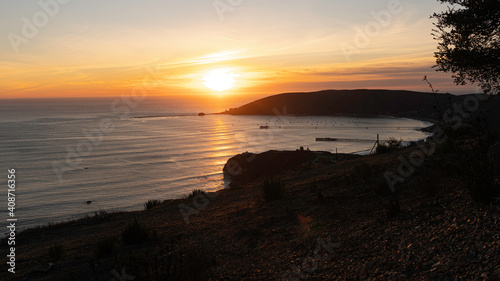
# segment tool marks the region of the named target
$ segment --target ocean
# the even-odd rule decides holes
[[[182,197],[195,189],[211,191],[227,188],[228,183],[223,180],[222,169],[227,160],[233,155],[247,151],[257,153],[273,149],[280,150],[295,150],[302,146],[309,149],[343,153],[364,153],[372,147],[378,133],[383,140],[392,137],[406,141],[413,141],[424,138],[427,134],[414,129],[431,125],[421,121],[389,117],[374,118],[290,116],[282,115],[284,109],[278,109],[276,116],[236,116],[211,114],[255,100],[255,96],[230,97],[193,97],[172,96],[168,97],[150,97],[140,100],[115,98],[0,100],[0,167],[4,174],[5,184],[1,197],[4,207],[0,209],[0,216],[7,219],[7,169],[16,169],[16,210],[17,226],[21,229],[43,224],[77,218],[102,210],[111,211],[140,210],[148,199],[170,199]],[[332,142],[316,142],[317,137],[325,138],[356,139],[370,140],[365,142],[342,141]],[[204,116],[197,116],[200,111],[208,114]]]

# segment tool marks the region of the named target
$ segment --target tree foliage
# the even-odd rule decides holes
[[[437,19],[433,33],[434,37],[438,42],[438,50],[435,54],[437,71],[451,72],[455,83],[460,86],[469,83],[477,83],[486,92],[498,94],[500,78],[500,0],[437,0],[450,5],[447,10],[441,13],[436,13],[431,17]]]

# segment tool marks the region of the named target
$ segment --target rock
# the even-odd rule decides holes
[[[228,160],[223,169],[224,178],[234,181],[247,182],[261,178],[266,178],[271,177],[280,173],[295,169],[317,158],[317,153],[305,150],[289,151],[278,151],[273,150],[257,154],[246,152],[232,157]]]

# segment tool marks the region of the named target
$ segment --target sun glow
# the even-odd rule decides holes
[[[234,73],[229,69],[225,68],[223,69],[218,69],[212,70],[206,73],[203,78],[203,84],[207,87],[215,91],[221,92],[230,89],[234,86],[235,81],[235,77],[241,76]]]

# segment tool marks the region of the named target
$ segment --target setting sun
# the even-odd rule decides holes
[[[203,80],[203,84],[207,87],[215,91],[224,91],[230,89],[234,86],[235,81],[235,77],[238,77],[239,75],[234,73],[228,69],[216,69],[210,71],[204,75]]]

